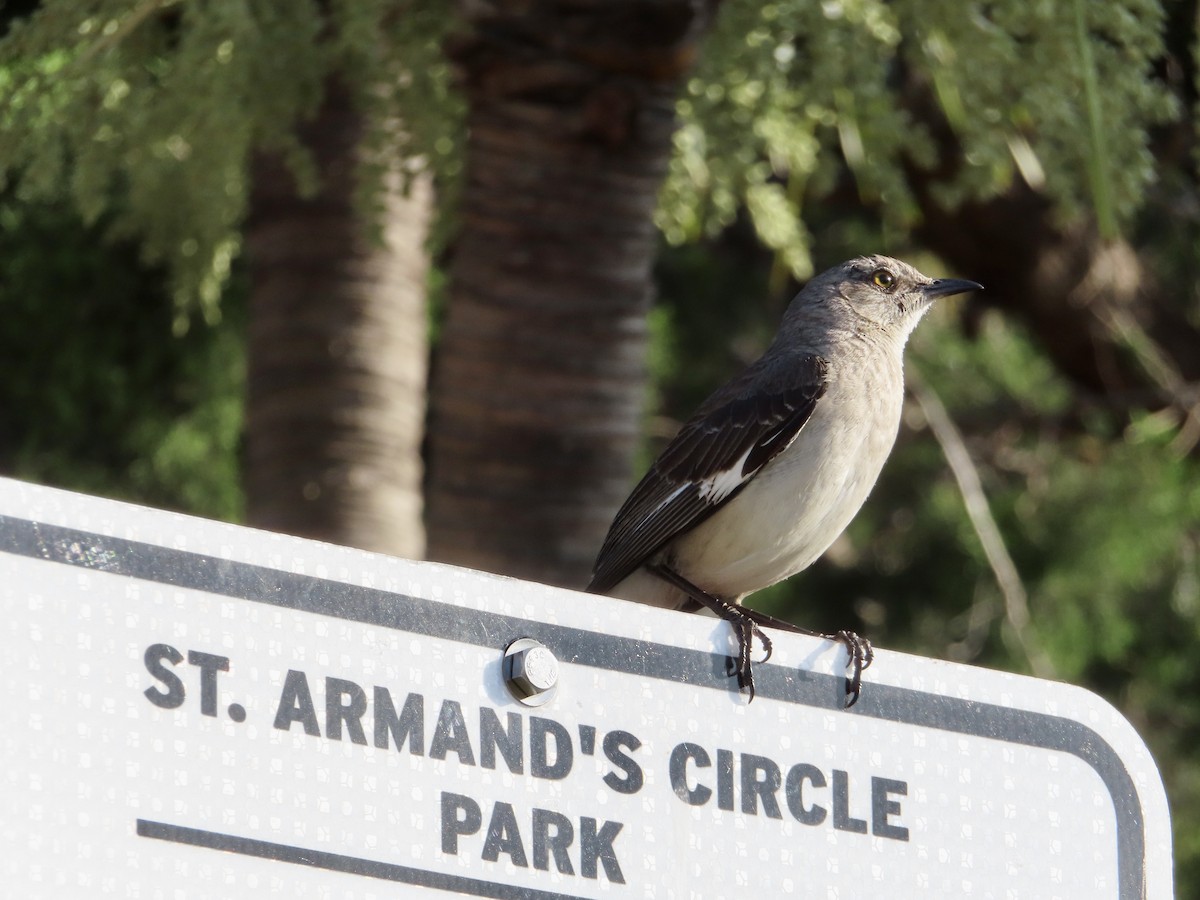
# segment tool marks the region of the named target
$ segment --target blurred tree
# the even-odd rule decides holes
[[[432,195],[428,177],[413,178],[405,191],[392,183],[380,192],[383,240],[373,237],[354,204],[364,123],[347,90],[333,78],[314,118],[300,127],[300,139],[315,165],[319,187],[314,195],[300,195],[292,172],[280,157],[260,157],[252,169],[251,212],[245,229],[251,282],[244,483],[250,525],[413,558],[423,557],[421,442],[423,438],[427,352],[425,289],[427,258],[424,249]]]
[[[425,370],[424,246],[430,191],[420,160],[452,157],[455,105],[445,96],[439,37],[447,19],[438,3],[242,1],[214,3],[46,0],[28,15],[11,20],[1,48],[0,168],[14,180],[20,200],[69,200],[87,223],[103,221],[111,238],[137,238],[146,262],[164,265],[180,334],[197,315],[213,323],[254,187],[252,222],[246,487],[250,523],[413,556],[422,552],[420,448]]]
[[[467,30],[452,46],[469,104],[466,182],[459,231],[451,261],[448,310],[434,373],[429,455],[428,524],[431,558],[554,583],[582,587],[613,512],[622,500],[637,445],[644,390],[645,317],[650,304],[652,264],[657,245],[651,216],[670,155],[674,99],[708,19],[707,4],[682,0],[544,0],[530,4],[499,1],[466,6]]]

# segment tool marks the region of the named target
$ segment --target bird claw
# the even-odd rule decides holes
[[[756,695],[751,659],[753,639],[757,634],[766,653],[760,663],[767,663],[773,652],[773,644],[770,638],[749,615],[741,616],[730,614],[725,616],[734,629],[738,642],[738,655],[730,658],[732,675],[736,675],[739,688],[748,690],[748,702],[752,702]],[[843,630],[832,634],[819,636],[841,643],[847,648],[848,658],[846,668],[851,671],[845,680],[846,699],[843,707],[848,709],[858,702],[862,694],[862,674],[874,661],[874,650],[870,640],[852,631]]]
[[[862,672],[870,666],[874,658],[874,651],[870,641],[851,631],[845,630],[832,634],[811,631],[713,595],[700,589],[666,565],[656,564],[648,567],[649,571],[676,587],[699,605],[709,608],[732,626],[738,641],[738,655],[729,659],[732,664],[729,674],[737,676],[739,689],[748,689],[750,703],[756,695],[751,659],[753,640],[757,633],[766,653],[760,663],[766,663],[773,654],[773,643],[759,625],[765,625],[793,632],[840,642],[846,646],[849,657],[847,668],[853,671],[846,681],[846,708],[853,706],[860,699],[862,691]]]
[[[765,632],[755,624],[753,624],[753,634],[757,634],[763,646],[765,655],[758,663],[763,664],[768,662],[772,656],[773,652],[773,643]]]
[[[739,644],[737,658],[730,658],[733,665],[732,674],[737,676],[739,690],[747,688],[749,695],[748,702],[752,702],[756,695],[756,691],[753,674],[752,645],[756,634],[759,638],[766,653],[760,663],[765,663],[770,659],[773,652],[773,643],[761,628],[748,617],[732,618],[727,619],[734,629]]]
[[[846,691],[847,697],[844,707],[848,709],[857,703],[862,694],[862,672],[870,666],[874,659],[874,650],[870,641],[852,631],[842,630],[829,637],[846,646],[848,655],[847,668],[853,671],[846,679]]]

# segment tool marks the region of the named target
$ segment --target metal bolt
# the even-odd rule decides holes
[[[531,706],[542,706],[556,695],[558,672],[557,659],[547,647],[529,637],[516,640],[507,648],[503,662],[503,673],[509,689],[521,703]]]

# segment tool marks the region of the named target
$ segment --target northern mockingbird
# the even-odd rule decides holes
[[[791,303],[772,344],[762,357],[712,395],[679,431],[617,513],[597,559],[589,591],[674,609],[708,608],[733,625],[740,646],[734,665],[739,685],[754,695],[750,645],[757,633],[769,658],[772,645],[761,624],[842,641],[849,651],[848,707],[859,698],[862,671],[874,656],[869,642],[848,631],[830,635],[807,631],[740,605],[746,595],[774,584],[808,567],[830,546],[857,513],[875,483],[897,435],[903,400],[902,354],[909,335],[936,298],[982,288],[975,281],[929,278],[903,262],[879,255],[852,259],[813,278]]]

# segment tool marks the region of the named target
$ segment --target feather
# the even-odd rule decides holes
[[[749,480],[796,439],[826,389],[826,362],[815,355],[787,355],[756,363],[709,398],[669,444],[618,512],[598,557],[589,591],[600,593],[610,590],[678,536],[697,526],[736,496]]]

